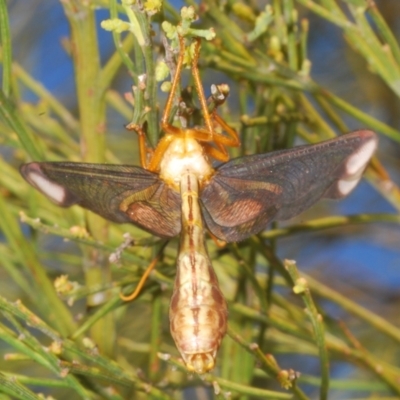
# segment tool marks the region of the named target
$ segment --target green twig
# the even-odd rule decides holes
[[[42,155],[42,151],[38,147],[32,136],[26,127],[21,117],[16,111],[14,106],[1,90],[0,93],[0,119],[11,129],[17,134],[22,145],[31,158],[39,161],[44,159]]]
[[[293,399],[293,395],[276,391],[261,389],[253,387],[249,385],[245,385],[229,380],[221,378],[212,374],[206,374],[201,377],[201,382],[206,382],[213,385],[214,391],[218,393],[222,390],[233,391],[244,396],[250,396],[255,398],[276,399]],[[172,366],[186,373],[186,368],[181,362],[167,354],[159,353],[159,357],[167,362]],[[301,399],[307,400],[307,397],[298,397]]]
[[[66,16],[70,24],[73,49],[73,57],[76,79],[78,104],[80,116],[81,144],[82,157],[85,162],[95,162],[102,163],[105,159],[105,137],[104,133],[105,117],[105,89],[101,80],[100,57],[99,53],[95,14],[90,4],[82,3],[74,4],[64,1],[63,5]],[[103,254],[94,249],[83,248],[84,255],[83,266],[88,286],[97,286],[102,283],[112,280],[108,263]],[[106,354],[112,355],[114,351],[114,345],[115,323],[113,315],[109,313],[92,328],[92,335],[95,341]],[[89,231],[95,239],[104,242],[108,239],[108,223],[102,218],[89,212],[85,212],[86,220]],[[105,292],[88,297],[88,306],[96,306],[107,300],[110,294]]]
[[[266,370],[268,374],[278,379],[282,371],[279,366],[276,362],[272,355],[268,354],[267,355],[262,352],[258,345],[254,343],[250,344],[243,340],[243,339],[239,334],[235,332],[228,326],[228,333],[230,337],[234,340],[242,347],[247,351],[255,356],[262,365],[262,367]],[[298,398],[302,400],[306,400],[307,397],[300,388],[297,387],[295,380],[291,382],[285,384],[287,389],[291,389]]]
[[[15,399],[28,400],[40,400],[44,397],[37,395],[27,388],[20,383],[18,378],[14,376],[7,376],[0,372],[0,392],[5,393],[11,396]]]
[[[16,219],[7,209],[7,204],[2,196],[0,196],[0,211],[3,216],[0,220],[0,228],[7,239],[9,245],[18,256],[20,263],[29,274],[33,284],[30,291],[27,293],[40,308],[42,312],[48,319],[55,326],[66,336],[74,330],[75,325],[69,311],[57,296],[51,281],[47,275],[43,267],[37,258],[32,244],[23,235]],[[41,292],[41,296],[36,295]]]
[[[342,308],[364,320],[371,326],[400,343],[400,329],[390,323],[384,318],[370,311],[344,296],[318,281],[307,275],[303,274],[312,292],[341,306]]]
[[[325,341],[325,332],[322,315],[318,311],[312,298],[308,284],[306,279],[301,277],[297,269],[295,262],[290,260],[285,260],[284,264],[290,275],[294,283],[293,291],[297,294],[301,295],[306,306],[307,312],[311,320],[313,326],[316,342],[319,349],[319,353],[321,365],[321,376],[320,399],[323,400],[327,399],[329,387],[329,359]]]
[[[370,2],[368,8],[368,12],[371,16],[377,27],[382,36],[388,45],[396,61],[397,65],[400,65],[400,48],[396,38],[379,11],[377,7],[375,2]]]
[[[262,233],[262,237],[265,239],[270,239],[279,237],[288,236],[299,233],[317,231],[356,224],[383,223],[389,223],[400,224],[400,215],[394,214],[358,214],[360,215],[338,216],[331,216],[308,221],[303,223],[287,226],[287,227],[271,229]]]
[[[70,130],[75,133],[79,131],[79,123],[69,110],[54,96],[46,89],[44,85],[34,79],[17,63],[13,63],[13,72],[20,81],[43,101],[45,101],[50,108],[61,120],[66,126]]]
[[[0,35],[1,51],[0,58],[2,65],[2,90],[4,94],[7,99],[10,95],[11,91],[12,69],[12,48],[10,31],[6,0],[0,0]]]

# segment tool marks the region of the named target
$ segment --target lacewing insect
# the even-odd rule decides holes
[[[93,164],[65,162],[35,162],[21,165],[21,175],[33,186],[58,205],[65,207],[77,204],[117,223],[132,223],[157,236],[168,238],[181,234],[176,277],[170,307],[171,333],[189,371],[204,373],[214,368],[216,354],[227,327],[227,306],[208,255],[204,235],[205,228],[218,238],[228,242],[240,241],[263,230],[271,220],[286,220],[302,212],[321,198],[340,198],[349,194],[357,184],[377,146],[377,136],[370,130],[359,130],[319,144],[302,146],[270,153],[242,157],[229,161],[226,147],[239,146],[238,134],[214,111],[209,113],[197,66],[201,41],[196,42],[191,68],[204,120],[204,127],[182,128],[171,125],[168,121],[182,70],[185,46],[184,39],[179,36],[180,48],[174,79],[161,122],[161,129],[165,133],[148,161],[146,157],[148,152],[144,133],[138,125],[133,127],[139,134],[142,166]],[[211,158],[224,163],[213,169]]]

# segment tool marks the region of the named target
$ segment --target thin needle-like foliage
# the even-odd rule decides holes
[[[361,103],[341,95],[334,85],[324,86],[312,70],[320,49],[310,53],[309,43],[322,33],[320,27],[331,27],[349,57],[341,60],[348,74],[354,73],[354,90],[362,93],[373,83],[397,102],[400,95],[400,47],[387,13],[381,14],[380,3],[369,0],[352,0],[188,1],[183,12],[170,1],[90,0],[50,1],[62,9],[62,21],[68,25],[68,36],[59,41],[73,71],[74,100],[47,88],[46,79],[37,79],[18,49],[25,48],[20,38],[39,38],[34,30],[41,20],[27,25],[28,33],[17,32],[18,1],[0,0],[1,83],[0,100],[0,341],[0,395],[2,399],[201,399],[208,394],[217,399],[400,399],[400,329],[395,305],[398,295],[379,304],[379,311],[364,303],[366,298],[378,298],[383,293],[373,286],[350,291],[346,284],[332,284],[323,264],[318,272],[308,270],[308,262],[296,263],[297,256],[285,243],[309,237],[319,245],[321,254],[340,235],[350,242],[364,236],[370,241],[360,252],[378,240],[374,232],[385,230],[380,239],[381,254],[394,248],[400,257],[397,241],[400,216],[399,164],[394,157],[399,154],[400,132],[393,120],[370,109],[387,107],[371,96]],[[315,143],[356,128],[369,128],[381,136],[381,148],[367,168],[363,190],[375,199],[359,212],[341,216],[324,203],[323,211],[317,206],[299,219],[272,225],[269,229],[240,243],[220,247],[207,236],[209,252],[229,307],[229,330],[219,352],[216,369],[203,376],[189,375],[178,355],[169,332],[168,309],[174,277],[178,238],[167,242],[130,225],[116,225],[77,207],[61,210],[31,188],[20,176],[18,166],[29,161],[72,161],[139,164],[136,134],[121,128],[129,124],[144,126],[149,144],[154,147],[160,138],[159,120],[174,67],[174,44],[170,34],[179,22],[186,34],[203,38],[200,63],[207,94],[209,84],[227,82],[232,96],[219,108],[224,119],[239,132],[242,146],[231,151],[231,157],[288,148],[300,143]],[[134,301],[128,304],[119,297],[120,290],[127,295],[135,289],[145,270],[157,255],[157,266]],[[190,81],[184,76],[180,87],[190,99]],[[362,72],[352,71],[351,59],[362,65]],[[365,257],[354,256],[353,265],[365,263]],[[374,273],[385,274],[386,265],[379,264]],[[328,74],[335,75],[338,66],[330,64]],[[193,11],[200,17],[195,22],[187,16]],[[334,254],[340,264],[341,247]],[[30,41],[32,53],[37,43]]]

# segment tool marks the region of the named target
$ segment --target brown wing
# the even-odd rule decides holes
[[[260,232],[271,221],[288,219],[302,212],[321,198],[339,198],[347,195],[356,186],[366,166],[377,146],[377,137],[373,131],[356,131],[331,140],[314,145],[301,146],[291,149],[235,159],[219,167],[210,181],[202,190],[200,196],[203,218],[209,230],[218,238],[229,242],[243,240],[253,234]]]
[[[20,170],[23,177],[33,186],[57,204],[66,207],[77,204],[94,212],[109,220],[120,223],[131,222],[151,233],[163,237],[173,237],[180,233],[181,226],[180,195],[165,184],[157,175],[139,167],[123,165],[91,164],[63,162],[46,162],[40,163],[34,162],[22,165]]]

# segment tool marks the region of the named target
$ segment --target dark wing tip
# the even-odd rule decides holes
[[[377,135],[374,131],[362,129],[348,133],[346,136],[357,136],[364,140],[370,140],[372,139],[377,141],[378,140],[378,136]]]
[[[32,162],[30,163],[22,164],[19,169],[22,176],[29,182],[28,178],[31,171],[37,170],[39,169],[40,171],[40,164],[36,162]]]

